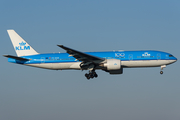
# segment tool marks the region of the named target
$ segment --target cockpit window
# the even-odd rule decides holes
[[[173,57],[173,55],[169,55],[169,57]]]

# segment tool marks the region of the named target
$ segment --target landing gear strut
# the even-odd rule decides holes
[[[87,72],[85,75],[85,77],[89,80],[91,77],[93,80],[94,76],[96,79],[98,77],[97,73],[93,70],[94,71],[89,71],[89,75]]]
[[[160,73],[162,76],[163,72],[164,71],[162,71],[164,67],[165,69],[166,65],[163,65],[162,64]]]

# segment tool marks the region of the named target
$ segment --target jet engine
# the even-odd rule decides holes
[[[113,59],[107,59],[106,63],[104,63],[104,67],[106,67],[108,71],[113,70],[117,70],[121,69],[121,60]]]
[[[107,69],[105,71],[110,73],[111,74],[122,74],[123,72],[123,68],[121,66],[121,60],[113,59],[107,59],[105,64],[104,62],[104,67]]]

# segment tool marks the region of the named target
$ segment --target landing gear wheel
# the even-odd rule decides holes
[[[86,79],[88,76],[87,72],[85,75]]]
[[[88,80],[92,78],[93,80],[94,76],[96,79],[98,76],[96,72],[95,73],[95,69],[94,71],[89,71],[89,73],[86,73],[85,76]]]
[[[89,81],[90,77],[90,76],[88,76],[87,78]]]
[[[94,78],[94,74],[92,73],[89,74],[90,78]]]
[[[95,73],[94,76],[96,78],[99,76]]]
[[[160,74],[163,74],[163,71],[160,71]]]

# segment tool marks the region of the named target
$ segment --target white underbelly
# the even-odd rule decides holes
[[[131,60],[133,61],[121,61],[122,66],[127,67],[158,67],[158,66],[170,64],[170,61],[168,60],[141,60],[135,61]]]
[[[136,61],[130,60],[132,61],[121,61],[122,68],[123,67],[156,67],[164,65],[167,65],[173,62],[170,60],[142,60]],[[33,64],[24,64],[28,66],[29,66],[42,68],[55,70],[59,70],[74,69],[78,70],[82,69],[80,67],[80,63],[82,62],[68,62],[66,63],[49,63]]]

